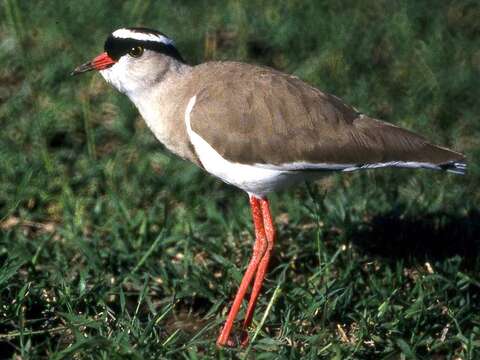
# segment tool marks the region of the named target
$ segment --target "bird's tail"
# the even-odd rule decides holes
[[[465,175],[467,167],[467,165],[465,161],[453,161],[444,164],[438,165],[441,169],[452,173],[461,175]]]

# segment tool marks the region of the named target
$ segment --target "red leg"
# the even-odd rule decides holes
[[[252,257],[245,273],[243,277],[224,326],[217,340],[217,345],[222,346],[226,346],[236,317],[239,311],[242,301],[244,298],[250,284],[262,258],[267,248],[267,240],[264,228],[262,213],[262,209],[260,204],[261,200],[253,196],[250,196],[250,202],[255,230],[256,239],[254,244]]]
[[[243,325],[243,329],[246,330],[251,323],[258,296],[259,296],[269,263],[275,240],[275,230],[269,207],[268,199],[260,199],[260,203],[266,236],[267,238],[267,247],[258,267],[248,305],[246,314]],[[245,334],[241,344],[244,346],[248,343],[248,338]]]

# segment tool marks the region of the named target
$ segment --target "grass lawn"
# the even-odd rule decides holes
[[[214,1],[48,1],[2,0],[0,10],[0,359],[319,359],[480,359],[480,170],[478,160],[480,156],[480,4],[476,1],[365,1],[259,1],[236,0]],[[257,309],[250,335],[255,338],[248,349],[216,349],[215,341],[250,256],[253,239],[247,196],[167,153],[153,137],[129,100],[108,86],[98,74],[69,78],[70,70],[101,52],[106,35],[118,27],[138,25],[157,28],[177,39],[177,47],[191,64],[207,60],[234,59],[267,65],[297,75],[313,85],[340,96],[363,112],[420,132],[433,141],[467,153],[470,171],[463,177],[430,171],[382,170],[333,176],[271,196],[279,236],[270,270]]]

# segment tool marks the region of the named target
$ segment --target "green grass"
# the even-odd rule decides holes
[[[133,1],[115,2],[3,0],[0,13],[0,357],[10,359],[198,359],[202,358],[313,359],[476,359],[480,357],[480,214],[479,210],[480,98],[479,2],[472,1],[325,1]],[[280,236],[250,335],[256,337],[249,349],[217,350],[215,340],[250,256],[253,237],[246,195],[204,174],[201,170],[166,153],[152,136],[128,100],[107,86],[97,74],[69,78],[71,69],[101,52],[105,35],[119,26],[144,25],[157,28],[176,38],[178,47],[191,64],[210,59],[234,59],[265,64],[289,72],[341,97],[364,112],[421,132],[432,140],[468,154],[469,174],[463,177],[427,171],[374,171],[332,177],[270,197]]]

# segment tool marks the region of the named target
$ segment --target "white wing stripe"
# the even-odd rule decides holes
[[[255,166],[267,169],[273,169],[281,171],[311,170],[340,171],[347,172],[362,169],[370,169],[386,167],[422,168],[436,169],[441,170],[440,166],[431,163],[423,162],[390,161],[392,162],[364,164],[346,164],[324,163],[314,163],[300,162],[286,163],[277,165],[267,164],[255,164]]]

